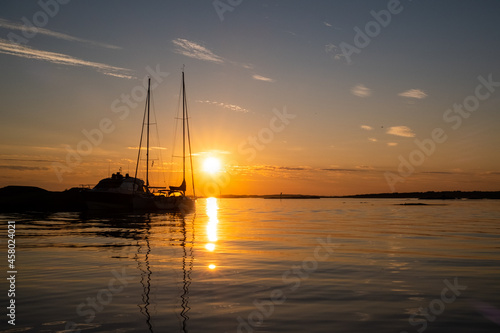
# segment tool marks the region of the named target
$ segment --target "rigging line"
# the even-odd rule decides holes
[[[145,119],[146,118],[147,104],[145,107],[142,124],[141,129],[140,141],[139,145],[137,161],[136,166],[134,179],[135,178],[137,179],[138,170],[139,166],[140,157],[142,145],[143,136]],[[137,186],[133,186],[133,192],[137,191],[136,190],[136,187]],[[135,185],[135,179],[134,181],[134,185]]]
[[[159,157],[156,159],[160,161],[159,173],[160,171],[162,178],[163,176],[163,183],[166,187],[166,182],[164,168],[163,159],[163,155],[160,150],[157,155]],[[155,122],[153,124],[157,125],[157,121],[158,121],[155,108],[153,94],[153,90],[151,90],[151,105],[153,116]],[[158,130],[158,126],[155,126],[156,132],[157,145],[161,150],[162,146],[160,140],[159,132]],[[157,179],[158,183],[161,180]]]
[[[170,183],[170,178],[174,172],[174,157],[176,148],[177,134],[179,122],[178,121],[174,121],[174,130],[172,150],[172,154],[170,164],[172,169],[170,173],[169,174],[169,181]],[[173,118],[175,119],[182,119],[180,118],[179,117],[180,110],[180,106],[182,95],[182,83],[181,83],[179,91],[179,95],[177,106],[177,113],[176,117]]]
[[[158,120],[156,117],[156,111],[154,103],[153,92],[151,89],[149,97],[150,109],[153,123],[150,122],[150,125],[155,125],[156,139],[157,140],[155,143],[157,147],[157,148],[161,148],[160,139],[160,137],[158,133],[158,128],[157,124]],[[154,157],[156,158],[150,158],[148,159],[152,161],[151,168],[152,169],[153,169],[155,160],[159,160],[160,162],[160,168],[163,163],[161,158],[162,157],[161,152],[162,151],[156,151],[159,149],[154,149],[156,152],[155,151]],[[158,184],[160,181],[160,177],[157,172],[153,172],[153,170],[151,170],[153,175],[154,175],[153,179],[153,183]],[[161,174],[161,167],[159,171]]]
[[[194,173],[192,157],[191,143],[190,134],[189,118],[188,114],[187,101],[187,97],[186,98],[186,114],[187,130],[188,142],[189,150],[189,154],[192,180],[193,196],[195,199],[196,197],[195,188],[194,177]],[[185,96],[187,96],[187,92],[186,94],[185,92]]]

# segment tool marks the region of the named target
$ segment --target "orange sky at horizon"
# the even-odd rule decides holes
[[[490,1],[480,5],[469,1],[453,7],[444,2],[404,2],[392,15],[387,27],[379,25],[372,14],[387,10],[387,1],[316,1],[314,6],[299,1],[247,2],[220,17],[207,1],[120,4],[103,2],[91,7],[82,2],[68,2],[35,33],[27,34],[25,19],[44,11],[37,2],[5,2],[0,19],[0,93],[2,98],[0,132],[0,187],[11,185],[36,186],[50,190],[63,190],[83,184],[91,186],[119,170],[134,175],[146,97],[147,77],[151,77],[153,115],[151,183],[158,186],[179,185],[179,152],[178,121],[182,67],[185,71],[196,187],[198,194],[298,194],[341,195],[394,192],[500,190],[500,134],[500,74],[498,70],[500,27],[498,2]],[[211,176],[203,171],[203,161],[210,156],[220,159],[222,171]],[[359,32],[365,27],[378,27],[377,33],[368,32],[362,44]],[[14,34],[24,38],[20,43],[8,38]]]
[[[234,160],[229,160],[231,154],[215,152],[194,156],[196,195],[206,197],[232,194],[237,195],[263,195],[284,193],[291,194],[332,195],[345,195],[393,192],[386,178],[386,173],[390,172],[399,177],[397,170],[388,170],[358,167],[347,169],[337,167],[327,168],[316,168],[308,166],[289,167],[268,165],[237,165]],[[48,163],[44,163],[45,167],[27,166],[18,170],[4,170],[2,178],[2,186],[12,185],[37,186],[50,190],[59,191],[82,185],[94,186],[98,181],[121,169],[122,173],[128,173],[134,177],[135,163],[134,158],[118,159],[121,163],[109,158],[101,162],[84,162],[65,173],[60,174],[62,181],[58,181],[56,170]],[[479,190],[488,191],[497,191],[500,180],[500,174],[470,173],[457,171],[453,173],[416,172],[403,178],[395,184],[395,192],[456,191],[454,190],[469,191]],[[174,164],[175,171],[162,174],[159,167],[153,164],[150,170],[150,182],[155,186],[180,185],[182,172],[179,161]],[[222,169],[214,173],[207,173],[203,168],[203,161],[208,158],[204,155],[217,157],[221,162]],[[188,193],[192,193],[190,168],[187,172]],[[164,170],[172,170],[171,162],[165,162]],[[144,180],[144,172],[140,171],[138,177]],[[44,154],[39,159],[43,160]]]

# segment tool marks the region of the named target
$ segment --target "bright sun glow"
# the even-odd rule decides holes
[[[208,173],[210,174],[214,174],[220,171],[221,169],[221,163],[219,159],[214,157],[209,157],[205,159],[203,163],[203,170]]]

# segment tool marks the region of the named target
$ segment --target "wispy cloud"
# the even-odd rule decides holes
[[[172,41],[176,47],[175,52],[186,56],[200,60],[208,61],[218,63],[223,63],[225,59],[213,53],[212,51],[201,45],[191,41],[185,39],[177,38]]]
[[[0,169],[6,169],[20,171],[26,171],[45,170],[49,170],[49,168],[47,167],[37,167],[29,166],[11,165],[0,165]]]
[[[399,96],[409,98],[422,99],[427,97],[428,95],[423,91],[419,89],[412,89],[405,91],[398,94]]]
[[[38,27],[36,31],[38,35],[39,34],[55,38],[64,40],[85,43],[94,46],[102,47],[112,49],[121,49],[121,47],[105,43],[96,42],[76,37],[66,34]],[[5,19],[0,19],[0,28],[10,29],[8,30],[22,31],[26,29],[25,25],[17,22],[12,22]]]
[[[373,130],[373,127],[366,125],[361,125],[360,127],[365,130]]]
[[[198,43],[181,38],[178,38],[171,41],[175,46],[174,52],[188,57],[204,61],[214,62],[220,64],[225,63],[230,64],[236,66],[242,67],[248,70],[254,70],[254,64],[241,63],[224,58],[216,54],[212,51],[206,47]],[[255,74],[251,76],[253,79],[266,82],[275,82],[275,80],[271,78],[260,75]]]
[[[250,70],[254,69],[255,66],[252,64],[240,64],[240,66],[246,69]]]
[[[151,147],[150,148],[150,149],[157,150],[167,150],[167,148],[163,147],[153,146]],[[138,146],[134,147],[128,146],[130,147],[127,147],[127,149],[134,150],[136,150],[140,148]],[[141,150],[143,150],[147,149],[147,147],[141,147]]]
[[[362,169],[356,168],[358,169],[346,168],[324,168],[319,170],[323,171],[338,172],[367,172],[371,170],[366,169]]]
[[[312,168],[308,166],[303,166],[291,167],[285,166],[267,165],[257,165],[252,167],[253,170],[262,170],[285,171],[299,171],[312,170]]]
[[[270,78],[255,74],[252,77],[253,79],[261,81],[270,82],[275,82],[275,80]]]
[[[372,90],[361,84],[362,85],[356,85],[355,87],[351,88],[351,93],[356,96],[364,98],[367,97],[371,96],[372,92]]]
[[[323,24],[328,27],[332,27],[333,26],[329,23],[325,21],[324,20]]]
[[[377,142],[377,139],[375,138],[368,138],[369,141],[373,142]]]
[[[387,131],[385,132],[388,134],[405,137],[415,137],[415,135],[411,129],[409,127],[405,126],[395,126],[393,127],[389,127]]]
[[[237,112],[245,113],[249,112],[248,110],[239,106],[233,104],[229,104],[215,101],[206,100],[202,101],[203,100],[198,100],[195,102],[208,104],[215,105]]]
[[[134,78],[131,74],[131,70],[100,63],[83,60],[64,54],[40,50],[25,46],[16,45],[7,40],[0,38],[0,53],[11,55],[24,58],[40,60],[62,65],[92,68],[103,74],[122,78],[130,79]]]
[[[201,156],[205,156],[222,155],[231,155],[231,153],[230,151],[220,150],[210,150],[208,151],[201,151],[196,153],[196,155]]]
[[[392,146],[396,146],[399,144],[394,142],[393,142],[389,142],[388,141],[387,146],[394,147]]]
[[[372,166],[366,165],[360,165],[356,166],[357,169],[366,170],[374,170],[376,169]]]
[[[335,45],[331,43],[329,43],[325,45],[325,51],[328,55],[329,53],[333,59],[338,60],[342,59],[342,57],[344,57],[343,53],[339,52],[339,48]]]
[[[290,166],[268,165],[251,165],[247,166],[243,165],[235,165],[229,167],[230,171],[235,174],[243,176],[253,176],[258,175],[266,177],[277,177],[291,179],[304,179],[309,172],[314,171],[314,169],[308,166]]]

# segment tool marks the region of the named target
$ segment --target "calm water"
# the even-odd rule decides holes
[[[16,294],[16,327],[8,325],[5,313],[7,283],[2,279],[2,313],[1,332],[320,332],[500,332],[500,205],[498,201],[432,201],[433,206],[400,206],[401,200],[344,199],[295,200],[233,199],[198,199],[196,213],[185,216],[160,214],[109,216],[98,216],[67,213],[44,215],[2,215],[1,245],[6,252],[6,220],[16,220],[17,269]]]

